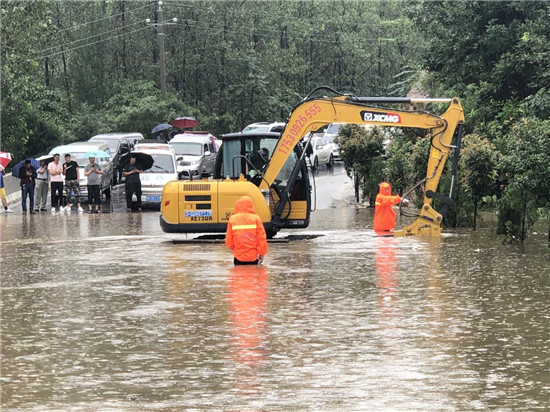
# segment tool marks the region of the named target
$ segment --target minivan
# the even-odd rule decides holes
[[[105,195],[106,199],[110,199],[111,195],[111,188],[113,184],[113,171],[114,169],[109,147],[107,143],[102,141],[92,142],[77,142],[55,147],[48,153],[51,155],[56,154],[60,154],[60,162],[64,163],[64,159],[65,154],[71,154],[71,160],[78,162],[79,168],[79,182],[81,194],[80,195],[81,199],[87,200],[87,179],[84,175],[84,168],[89,163],[89,159],[84,155],[88,152],[93,151],[103,151],[110,156],[96,158],[96,162],[101,166],[103,173],[101,176],[100,187],[101,192]]]
[[[186,132],[174,136],[169,143],[175,149],[176,156],[178,175],[180,179],[186,179],[196,177],[203,175],[213,175],[218,150],[221,142],[208,132]]]
[[[177,180],[176,162],[175,154],[172,149],[154,148],[156,147],[149,148],[137,147],[134,152],[138,151],[152,156],[154,162],[151,168],[143,171],[140,175],[142,194],[142,202],[160,204],[162,191],[166,183],[173,180]]]
[[[133,149],[135,144],[144,139],[143,134],[136,132],[128,132],[126,133],[106,133],[93,136],[88,141],[93,142],[98,141],[102,141],[108,144],[112,158],[114,170],[113,177],[113,185],[115,185],[121,181],[122,177],[122,169],[120,166],[120,157]]]

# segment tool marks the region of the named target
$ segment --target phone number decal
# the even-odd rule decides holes
[[[203,210],[201,211],[185,211],[185,217],[208,217],[212,216],[212,211],[210,210]]]
[[[306,109],[303,114],[299,115],[298,117],[291,126],[289,124],[290,130],[282,137],[278,147],[278,152],[288,155],[289,153],[295,145],[297,140],[302,137],[302,131],[308,120],[318,115],[321,111],[321,107],[317,104],[313,104],[313,105]]]

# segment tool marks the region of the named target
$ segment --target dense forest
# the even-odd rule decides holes
[[[510,2],[430,1],[164,1],[161,6],[154,1],[17,1],[1,0],[1,147],[18,158],[42,154],[58,143],[84,140],[99,132],[138,131],[147,135],[153,126],[180,116],[195,115],[202,129],[217,134],[235,131],[254,121],[284,121],[292,107],[315,87],[324,84],[340,91],[366,96],[405,96],[412,91],[431,97],[459,97],[465,109],[466,123],[456,207],[446,218],[447,225],[465,225],[475,227],[478,211],[488,207],[498,211],[500,232],[513,240],[524,241],[536,219],[548,216],[550,197],[550,3],[541,1]],[[363,179],[364,196],[369,198],[374,182],[389,178],[400,192],[425,171],[426,138],[414,132],[396,135],[383,162],[376,160]],[[162,8],[167,92],[163,100],[160,93],[159,54],[160,8]]]

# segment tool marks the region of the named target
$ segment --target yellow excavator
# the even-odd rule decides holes
[[[315,89],[292,110],[282,133],[233,133],[222,136],[223,143],[220,147],[213,176],[202,180],[184,181],[173,181],[166,184],[162,193],[160,223],[163,231],[170,233],[200,233],[225,232],[228,220],[233,212],[235,203],[241,196],[246,195],[253,200],[256,211],[263,221],[267,234],[271,237],[284,228],[306,228],[309,224],[311,208],[311,190],[306,162],[306,152],[299,143],[309,133],[309,138],[303,147],[307,147],[314,132],[331,123],[343,123],[392,127],[407,127],[431,130],[431,143],[424,186],[423,204],[416,220],[402,230],[393,232],[395,236],[439,236],[442,214],[432,208],[433,198],[442,199],[445,210],[452,202],[452,190],[457,170],[464,120],[463,110],[458,98],[432,99],[425,98],[363,97],[339,93],[324,86]],[[446,196],[436,191],[450,149],[455,149],[450,194]],[[448,103],[447,109],[440,115],[420,110],[395,109],[396,105],[413,105],[420,103]],[[322,90],[327,90],[336,96],[316,98],[312,96]]]

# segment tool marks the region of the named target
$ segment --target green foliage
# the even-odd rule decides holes
[[[466,195],[473,202],[473,215],[472,222],[474,230],[476,229],[478,207],[484,196],[490,195],[495,192],[498,173],[499,154],[496,150],[495,146],[486,138],[476,134],[464,135],[463,145],[459,165],[461,171],[459,183],[462,187]]]
[[[540,206],[547,206],[550,199],[550,121],[541,121],[535,118],[525,118],[514,125],[504,140],[503,148],[504,152],[501,164],[505,178],[504,190],[502,198],[499,202],[499,225],[498,232],[523,242],[527,238],[529,230],[539,216],[537,211]]]
[[[374,205],[374,199],[378,191],[378,185],[383,179],[383,167],[381,155],[384,148],[383,144],[385,136],[380,128],[374,127],[367,129],[357,125],[346,125],[340,128],[337,141],[340,147],[341,156],[348,174],[350,176],[355,173],[360,179],[362,183],[363,193],[363,198],[368,199],[371,206]]]

